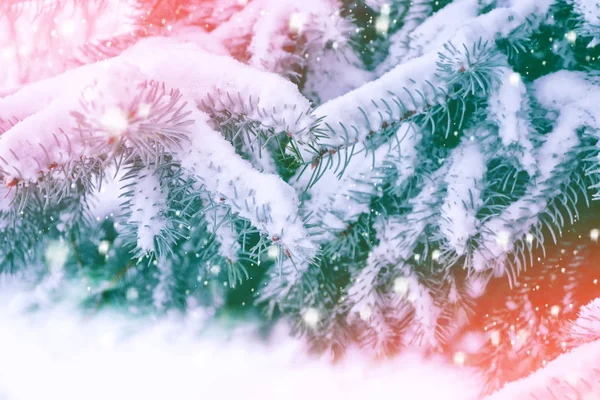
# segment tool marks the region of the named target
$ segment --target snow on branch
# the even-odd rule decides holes
[[[314,280],[310,273],[310,268],[315,266],[304,260],[295,261],[286,256],[285,251],[282,254],[280,245],[275,247],[277,252],[274,264],[267,273],[269,278],[266,283],[257,294],[257,302],[267,304],[267,311],[271,316],[276,309],[288,313],[302,314],[303,304],[317,305],[318,299],[322,297],[322,293],[318,293],[320,289]]]
[[[64,88],[69,88],[68,95],[72,96],[91,83],[92,77],[103,77],[107,75],[106,70],[112,68],[121,68],[125,65],[135,66],[144,76],[155,81],[164,82],[169,89],[173,88],[177,89],[194,100],[197,105],[213,103],[218,112],[226,109],[230,112],[242,114],[261,123],[265,128],[300,136],[308,134],[313,122],[310,113],[311,107],[309,103],[299,92],[295,85],[275,75],[258,71],[229,58],[208,53],[197,42],[183,42],[175,38],[148,38],[141,41],[114,59],[81,67],[50,79],[26,87],[18,93],[0,100],[0,120],[7,121],[13,118],[21,120],[47,106],[61,96],[68,98]],[[203,65],[211,65],[211,68],[198,68]],[[62,102],[63,108],[68,105]]]
[[[308,236],[298,212],[299,200],[293,188],[289,186],[278,176],[259,172],[248,162],[235,153],[235,148],[217,132],[211,129],[206,118],[197,111],[192,131],[198,133],[193,136],[191,146],[180,155],[182,167],[200,181],[200,185],[210,192],[215,202],[226,204],[241,217],[250,221],[272,240],[284,246],[288,257],[305,260],[313,257],[315,249]]]
[[[371,307],[376,304],[372,302],[377,298],[373,297],[380,270],[387,264],[398,265],[399,261],[408,259],[410,256],[410,252],[399,246],[397,242],[399,237],[405,232],[406,227],[403,220],[399,218],[395,218],[385,221],[379,219],[374,226],[377,232],[377,237],[380,243],[369,254],[366,265],[357,272],[353,278],[353,282],[348,291],[348,301],[352,306],[352,312],[361,314],[360,313],[364,307]]]
[[[314,140],[312,129],[315,121],[311,114],[312,108],[307,100],[300,93],[295,85],[273,74],[256,70],[227,57],[216,56],[203,51],[193,43],[179,43],[171,39],[150,39],[141,42],[123,54],[125,60],[129,60],[138,66],[145,75],[178,88],[193,100],[201,109],[212,114],[225,113],[251,121],[255,121],[260,129],[277,133],[285,133],[294,140],[301,142]],[[165,55],[158,57],[152,56],[158,51]],[[207,63],[211,68],[197,68]]]
[[[137,243],[138,257],[143,255],[147,252],[154,251],[156,238],[160,236],[161,232],[166,226],[166,220],[164,216],[167,207],[166,194],[161,186],[159,179],[154,175],[152,170],[140,171],[135,177],[133,192],[128,206],[130,213],[127,223],[133,226],[137,234]]]
[[[433,296],[423,284],[418,274],[413,272],[409,261],[414,257],[421,258],[413,253],[421,241],[427,227],[434,222],[435,217],[439,216],[443,191],[445,190],[444,178],[448,170],[447,163],[432,174],[430,180],[425,178],[425,183],[418,195],[409,201],[412,210],[405,215],[390,217],[386,220],[380,219],[375,225],[379,243],[369,254],[366,265],[354,273],[346,301],[352,312],[360,314],[365,307],[384,307],[378,301],[375,291],[381,282],[379,281],[381,270],[391,265],[391,272],[387,278],[395,276],[393,292],[402,298],[407,295],[415,315],[411,325],[413,339],[435,345],[437,338],[437,320],[441,312],[440,307],[433,307]],[[401,308],[398,312],[403,312]]]
[[[533,238],[541,236],[535,232],[544,214],[550,215],[552,211],[547,209],[556,196],[560,195],[563,189],[572,183],[572,167],[569,163],[576,159],[580,151],[579,146],[581,141],[576,130],[582,127],[597,129],[600,116],[597,107],[591,106],[600,100],[597,82],[588,80],[580,73],[563,71],[540,78],[535,84],[536,96],[542,106],[560,113],[553,130],[544,137],[545,141],[535,154],[538,172],[522,197],[510,205],[499,215],[487,221],[481,228],[481,242],[474,256],[474,266],[477,271],[494,267],[497,273],[502,274],[505,270],[504,263],[513,249],[513,243],[521,241],[528,234],[532,235],[528,241],[530,247]]]
[[[230,262],[234,262],[238,261],[239,254],[241,247],[238,241],[240,236],[236,227],[236,221],[232,213],[232,209],[219,200],[213,198],[207,195],[203,195],[202,200],[204,205],[203,212],[207,225],[208,231],[212,233],[219,244],[219,254]]]
[[[50,171],[60,171],[62,166],[68,166],[82,157],[91,158],[99,157],[105,159],[117,155],[123,148],[131,150],[136,155],[146,160],[154,158],[162,152],[175,150],[189,135],[187,128],[191,121],[187,118],[186,103],[181,100],[181,94],[174,90],[168,92],[158,84],[144,80],[135,68],[124,64],[107,69],[108,78],[90,84],[79,93],[68,90],[67,93],[52,100],[48,106],[26,117],[0,136],[0,167],[4,175],[5,185],[14,186],[25,181],[36,182],[40,174]],[[8,111],[14,107],[10,96],[1,101]]]
[[[193,99],[199,105],[213,97],[215,105],[221,111],[227,107],[228,112],[243,114],[263,124],[265,128],[300,136],[308,134],[312,123],[308,101],[299,93],[294,85],[271,74],[258,72],[232,60],[206,53],[193,44],[179,44],[173,39],[149,39],[140,42],[118,58],[73,70],[46,81],[30,85],[18,93],[0,100],[0,119],[6,123],[14,119],[21,121],[2,136],[3,143],[2,150],[6,153],[16,152],[23,147],[11,143],[27,136],[33,148],[40,148],[35,141],[48,149],[54,147],[52,134],[59,135],[61,128],[64,132],[73,125],[64,109],[79,110],[72,98],[82,93],[84,98],[97,95],[87,89],[95,75],[101,81],[112,74],[119,74],[124,80],[130,73],[129,79],[141,76],[166,84],[167,88],[180,91]],[[123,115],[108,115],[115,124],[124,124]],[[40,132],[35,135],[26,135],[24,131],[38,131],[33,126],[44,126],[47,132]],[[212,68],[196,68],[205,63],[211,64]],[[45,159],[35,150],[38,161]],[[158,53],[162,55],[158,57],[149,56]],[[8,159],[15,161],[11,154]],[[72,88],[65,92],[64,87]]]
[[[600,340],[600,298],[598,298],[583,307],[579,310],[578,318],[568,326],[568,331],[569,341],[571,345],[580,345],[594,341]]]
[[[268,129],[300,136],[310,134],[309,128],[313,121],[309,113],[310,105],[294,85],[273,74],[256,71],[233,60],[207,53],[192,43],[180,43],[176,40],[156,38],[141,41],[117,58],[68,72],[62,76],[38,83],[0,101],[2,117],[15,115],[21,120],[0,137],[0,159],[6,186],[14,186],[25,181],[35,182],[40,171],[51,170],[80,157],[97,157],[110,160],[135,156],[147,163],[156,163],[168,152],[180,161],[182,167],[221,203],[226,204],[270,238],[284,246],[289,257],[304,259],[312,257],[314,250],[298,217],[298,199],[293,189],[277,176],[260,173],[238,155],[232,145],[213,129],[209,117],[193,106],[203,104],[211,95],[216,96],[215,106],[233,113],[243,114],[261,123]],[[39,100],[27,107],[27,96],[35,92],[36,87],[40,87]],[[75,88],[62,94],[62,85],[71,77]],[[164,91],[162,86],[142,86],[149,81],[164,82]],[[101,89],[96,92],[93,77]],[[204,64],[210,64],[212,68],[200,68]],[[153,95],[147,99],[147,89]],[[101,96],[102,102],[94,102]]]
[[[464,22],[458,29],[439,46],[418,57],[399,65],[373,82],[368,83],[349,93],[324,104],[315,110],[316,115],[323,118],[323,122],[327,128],[328,137],[321,141],[321,145],[326,148],[353,142],[363,143],[370,133],[379,131],[385,125],[395,121],[401,121],[426,110],[432,105],[445,103],[454,86],[459,85],[457,95],[462,96],[480,89],[487,94],[490,84],[497,82],[496,67],[501,66],[493,54],[492,46],[486,43],[493,43],[498,36],[505,36],[525,22],[526,18],[536,15],[546,15],[550,1],[540,2],[525,1],[514,6],[494,9],[488,13]],[[359,110],[349,115],[346,111],[351,109]],[[445,55],[441,63],[438,54]]]
[[[521,166],[531,175],[535,174],[537,168],[533,152],[533,144],[530,138],[534,130],[527,114],[529,107],[526,87],[520,76],[509,68],[504,68],[501,77],[502,82],[498,90],[492,93],[488,101],[489,107],[488,113],[493,120],[495,120],[498,127],[498,134],[505,148],[517,147],[518,161]]]
[[[439,227],[448,244],[457,255],[464,255],[467,247],[467,240],[476,233],[478,225],[476,214],[482,203],[481,196],[482,180],[486,172],[486,168],[484,156],[476,144],[467,143],[453,151],[450,169],[445,179],[447,186],[447,194],[441,209],[440,222]]]
[[[569,3],[572,3],[576,12],[583,18],[579,25],[578,30],[581,34],[593,37],[593,38],[588,47],[594,47],[600,43],[598,37],[600,34],[600,3],[596,0],[569,0]]]
[[[383,144],[373,152],[353,155],[351,150],[344,151],[340,150],[338,155],[334,154],[332,158],[339,161],[338,168],[329,168],[319,165],[322,171],[304,171],[297,181],[298,190],[307,186],[309,179],[317,180],[310,172],[322,173],[317,184],[310,189],[311,199],[304,204],[305,213],[315,213],[316,217],[322,222],[326,231],[324,239],[329,238],[337,231],[343,231],[350,224],[356,221],[360,215],[369,212],[372,199],[390,175],[390,168],[394,170],[399,176],[394,184],[399,185],[413,174],[417,157],[416,147],[421,137],[419,130],[414,124],[406,123],[401,125],[391,141]]]
[[[457,30],[465,21],[473,20],[478,14],[478,2],[474,0],[460,0],[453,2],[427,18],[431,8],[430,2],[411,2],[403,16],[404,23],[401,29],[390,37],[390,46],[388,58],[377,69],[382,73],[388,71],[396,65],[423,55],[442,46]]]
[[[411,211],[375,225],[380,244],[373,249],[369,255],[366,266],[359,271],[349,291],[348,299],[359,304],[373,289],[380,270],[387,265],[394,265],[396,270],[400,271],[404,269],[402,265],[414,256],[414,252],[423,237],[428,226],[435,226],[441,233],[440,239],[456,253],[462,255],[466,248],[466,242],[476,230],[478,226],[475,215],[481,203],[479,190],[481,180],[486,171],[483,156],[477,145],[467,140],[455,152],[452,158],[445,163],[429,177],[424,177],[420,192],[409,200]],[[440,260],[447,255],[439,254]]]
[[[431,2],[411,2],[408,4],[401,4],[398,14],[400,18],[393,18],[397,21],[400,20],[402,25],[398,30],[390,34],[389,39],[390,44],[387,57],[378,65],[376,70],[379,76],[388,71],[404,60],[407,53],[411,51],[411,33],[421,25],[430,15],[433,9]]]
[[[304,68],[320,62],[320,58],[331,51],[347,49],[350,34],[354,29],[352,23],[340,15],[341,5],[337,0],[308,0],[300,2],[288,0],[256,0],[249,3],[226,22],[217,27],[211,34],[229,48],[233,56],[256,68],[277,73],[298,80]]]

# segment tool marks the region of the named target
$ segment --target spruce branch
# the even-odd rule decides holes
[[[323,105],[315,110],[316,116],[324,116],[324,122],[331,131],[327,139],[321,141],[321,146],[328,147],[336,146],[344,142],[355,141],[367,148],[366,140],[370,132],[378,132],[383,125],[403,120],[427,109],[432,105],[442,105],[447,99],[447,95],[452,96],[452,85],[458,82],[456,96],[464,100],[462,96],[480,89],[486,93],[492,89],[489,85],[499,84],[497,67],[499,67],[497,52],[488,43],[496,39],[496,35],[505,35],[520,25],[529,12],[535,15],[544,15],[548,8],[541,7],[501,8],[473,19],[472,23],[486,22],[486,29],[479,31],[477,40],[468,39],[470,29],[467,23],[456,30],[441,47],[398,66],[390,72],[350,93]],[[354,107],[358,112],[350,118],[341,119],[343,111]],[[436,53],[445,54],[440,62]]]
[[[596,299],[588,304],[583,306],[579,311],[577,319],[569,324],[567,328],[568,336],[568,342],[570,347],[575,347],[587,343],[593,342],[599,339],[600,331],[599,305],[600,300]]]
[[[524,241],[526,234],[540,238],[539,227],[535,228],[539,223],[549,228],[555,242],[557,237],[551,226],[561,229],[565,222],[557,208],[560,204],[571,210],[576,210],[577,193],[581,191],[584,197],[587,193],[586,186],[593,186],[594,179],[585,184],[586,174],[582,172],[590,167],[577,167],[587,162],[589,147],[581,143],[582,138],[577,135],[577,130],[583,125],[589,124],[595,126],[596,122],[592,111],[585,106],[585,101],[580,102],[568,96],[554,92],[550,83],[554,79],[570,79],[573,86],[584,84],[579,79],[577,74],[559,74],[541,79],[538,83],[537,96],[543,98],[547,107],[554,108],[558,102],[563,105],[553,131],[545,137],[546,141],[539,149],[536,155],[539,172],[523,196],[509,206],[498,216],[487,221],[481,228],[482,236],[479,248],[475,256],[474,267],[479,268],[485,265],[489,268],[495,265],[500,273],[505,272],[503,264],[512,247],[498,238],[499,232],[518,240],[515,254],[520,255],[514,257],[509,270],[513,276],[525,267],[524,251],[527,247],[531,250],[532,240]],[[569,186],[575,190],[575,197],[569,195]],[[539,217],[544,214],[550,219],[547,223]],[[584,92],[591,90],[586,86],[578,86]],[[563,195],[562,200],[554,202],[554,198]],[[511,228],[506,227],[506,221],[511,221]],[[574,212],[567,213],[573,218]],[[560,150],[557,146],[560,140]]]

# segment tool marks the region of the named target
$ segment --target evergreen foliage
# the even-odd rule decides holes
[[[255,313],[288,320],[294,332],[306,336],[315,349],[338,357],[354,342],[382,357],[415,345],[430,351],[449,351],[467,327],[495,325],[501,340],[478,355],[493,388],[542,366],[540,362],[557,355],[563,336],[562,323],[552,330],[553,316],[531,317],[533,286],[556,273],[557,247],[579,252],[571,260],[558,263],[567,271],[556,284],[563,304],[589,274],[580,272],[590,248],[563,238],[599,196],[598,133],[600,7],[592,0],[343,1],[329,0],[174,1],[10,1],[0,3],[0,32],[10,33],[0,45],[12,59],[0,76],[0,264],[0,272],[37,271],[39,284],[52,281],[51,292],[59,294],[61,280],[80,280],[87,297],[83,307],[119,307],[134,314],[203,308],[210,314]],[[536,352],[530,363],[506,373],[521,350],[507,344],[521,328],[536,343],[522,348]],[[72,15],[89,21],[81,44],[68,38],[80,28],[67,23]],[[24,21],[38,21],[40,37],[53,38],[50,45],[22,33]],[[108,17],[121,14],[117,31],[101,31]],[[497,291],[509,291],[507,302],[495,304]]]

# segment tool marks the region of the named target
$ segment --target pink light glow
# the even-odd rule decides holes
[[[60,1],[42,0],[9,0],[0,5],[0,61],[2,65],[0,69],[0,94],[8,93],[27,83],[53,76],[77,65],[98,60],[106,57],[95,50],[95,46],[102,44],[109,48],[108,37],[134,35],[136,28],[136,18],[139,18],[140,10],[136,9],[132,0],[64,0]]]

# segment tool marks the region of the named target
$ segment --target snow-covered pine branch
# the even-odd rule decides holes
[[[24,186],[36,182],[40,172],[56,169],[82,157],[98,157],[105,160],[139,157],[147,163],[159,163],[167,152],[173,155],[215,198],[233,208],[234,212],[249,220],[264,233],[279,240],[291,257],[310,258],[314,251],[298,219],[296,194],[279,178],[258,172],[236,154],[233,147],[218,133],[211,128],[208,116],[189,106],[206,104],[211,95],[219,99],[214,104],[218,112],[227,110],[231,114],[243,114],[249,119],[256,121],[263,130],[276,133],[282,132],[300,138],[310,135],[311,118],[308,103],[291,83],[270,74],[253,71],[235,61],[205,53],[193,44],[178,44],[174,39],[150,39],[140,42],[117,58],[71,71],[52,79],[38,83],[2,100],[4,121],[13,116],[18,122],[0,137],[4,182],[8,187]],[[205,62],[223,66],[218,69],[195,69],[192,65]],[[72,89],[63,94],[60,84],[70,80]],[[40,101],[26,104],[28,96],[35,91]],[[164,49],[161,58],[147,56],[158,48]],[[152,83],[148,86],[145,82],[164,82],[170,93]],[[126,86],[114,85],[114,81],[129,82]],[[139,85],[149,87],[148,92],[140,91]],[[89,78],[95,75],[97,84]],[[124,148],[130,150],[119,154]]]
[[[438,48],[450,38],[464,22],[475,18],[478,14],[478,1],[470,0],[452,2],[447,6],[430,16],[433,2],[419,1],[414,1],[407,5],[402,16],[403,25],[399,30],[391,35],[389,52],[387,58],[377,67],[380,74],[387,72],[397,65],[420,56]]]
[[[379,287],[392,296],[392,301],[404,301],[409,300],[412,304],[407,306],[415,312],[412,323],[413,337],[422,344],[428,346],[436,346],[439,341],[437,320],[441,312],[440,307],[434,306],[431,295],[414,269],[413,261],[419,262],[421,258],[429,258],[427,254],[414,253],[421,240],[428,241],[424,236],[426,230],[439,215],[441,204],[439,195],[446,190],[444,179],[447,170],[447,166],[442,166],[429,177],[425,178],[420,192],[409,201],[411,209],[407,214],[397,217],[389,217],[385,220],[381,219],[375,226],[380,244],[370,252],[365,266],[354,271],[346,300],[353,313],[361,314],[365,308],[386,309],[390,304],[382,304],[377,301],[387,299],[376,295]],[[391,313],[405,313],[403,308],[390,307]],[[431,301],[422,304],[425,298]],[[395,317],[402,322],[403,318]],[[438,261],[434,255],[434,263]],[[382,271],[387,271],[382,276]]]
[[[476,95],[487,94],[498,82],[497,67],[501,66],[494,52],[490,47],[496,38],[508,35],[526,21],[528,17],[544,16],[550,5],[549,1],[543,3],[529,1],[510,7],[498,8],[462,23],[458,29],[449,31],[445,41],[441,38],[437,41],[438,45],[422,55],[397,66],[376,80],[366,84],[348,94],[327,102],[315,110],[316,115],[323,118],[323,123],[327,128],[327,137],[321,141],[321,146],[326,150],[350,143],[356,142],[360,148],[367,147],[369,137],[395,122],[406,120],[416,115],[424,114],[432,107],[444,107],[444,103],[450,98],[462,98],[468,94]],[[345,111],[353,108],[356,112],[349,117]],[[445,55],[440,61],[439,54]]]
[[[241,247],[238,241],[238,233],[235,225],[235,221],[231,215],[231,209],[212,199],[207,195],[203,200],[207,205],[204,212],[210,231],[214,232],[216,239],[219,243],[219,253],[225,258],[233,262],[237,261]]]
[[[488,105],[489,109],[488,113],[497,126],[498,135],[505,150],[505,156],[510,158],[520,169],[524,169],[530,175],[536,174],[537,165],[534,158],[532,137],[536,136],[528,114],[530,110],[527,89],[520,75],[508,68],[502,70],[501,79],[501,84],[497,91],[491,94]]]
[[[593,39],[588,43],[588,47],[594,47],[600,44],[600,39],[598,39],[600,32],[600,4],[595,0],[568,0],[569,3],[572,3],[575,10],[580,19],[577,29],[578,33],[582,35],[591,37]]]
[[[526,265],[526,260],[520,261],[526,246],[531,250],[534,240],[541,246],[544,242],[541,232],[542,224],[549,226],[541,217],[547,215],[555,229],[560,230],[565,223],[561,213],[557,212],[553,203],[557,197],[564,197],[572,187],[586,196],[586,185],[579,174],[579,169],[573,177],[572,172],[582,160],[586,150],[581,144],[581,139],[577,131],[581,128],[588,128],[592,134],[598,127],[599,115],[591,106],[597,99],[597,83],[581,74],[572,72],[560,72],[541,78],[535,84],[535,94],[539,102],[549,110],[554,110],[559,113],[553,130],[544,137],[544,142],[534,155],[538,169],[524,195],[505,209],[500,215],[487,221],[481,228],[481,242],[474,256],[474,267],[479,270],[493,267],[499,275],[507,271],[515,274]],[[576,211],[577,192],[566,196],[560,203],[566,207],[573,222]],[[513,254],[513,242],[517,243],[516,255],[506,270],[505,262],[509,255]],[[554,230],[550,228],[552,235]]]
[[[358,99],[364,104],[371,100],[374,86],[379,85],[388,89],[397,85],[400,70],[419,74],[423,73],[423,68],[408,70],[410,62],[401,66],[374,82],[365,85],[358,90],[327,103],[316,110],[317,116],[321,111],[325,116],[323,122],[331,134],[320,142],[326,144],[315,159],[309,172],[307,167],[300,176],[299,182],[311,187],[306,207],[320,216],[325,208],[330,208],[329,215],[338,215],[338,230],[342,230],[347,223],[351,224],[370,207],[374,192],[368,197],[363,190],[356,190],[356,180],[352,166],[355,159],[367,148],[372,147],[373,160],[377,160],[380,147],[370,145],[372,135],[380,127],[372,128],[367,110],[373,110],[372,115],[379,115],[379,123],[386,132],[389,118],[392,124],[397,117],[384,99],[380,108],[374,99],[370,105],[361,106],[346,129],[348,118],[346,114],[332,112],[331,107],[339,106],[347,109],[353,101]],[[480,41],[470,49],[466,47],[463,54],[455,45],[445,45],[445,51],[435,63],[436,69],[435,77],[441,82],[453,82],[453,89],[459,98],[470,95],[488,95],[492,97],[489,113],[497,122],[498,143],[505,149],[501,151],[514,157],[517,165],[531,172],[534,167],[530,134],[525,116],[516,109],[505,109],[506,104],[525,103],[523,85],[520,78],[502,66],[504,62]],[[485,148],[484,153],[474,152],[482,159],[470,170],[477,175],[469,185],[457,183],[458,175],[461,179],[466,178],[464,164],[460,173],[447,177],[447,186],[453,190],[460,188],[462,195],[456,199],[448,198],[441,214],[441,223],[436,226],[445,240],[439,243],[442,254],[437,255],[436,260],[452,265],[465,255],[465,265],[470,268],[472,264],[473,248],[470,242],[480,228],[481,223],[475,219],[482,204],[477,193],[484,181],[486,164],[491,161],[482,157],[499,152],[484,144],[486,138],[479,138]],[[500,9],[476,18],[476,21],[487,21],[485,27],[492,26],[505,35],[524,23],[524,19],[515,21],[514,15],[526,10],[541,18],[548,9],[548,4],[540,8],[536,5],[530,4],[508,9]],[[347,135],[333,145],[329,142],[335,139],[335,131],[331,126],[332,116],[340,114],[339,125]],[[466,228],[464,218],[455,223],[451,222],[458,217],[455,207],[466,208],[462,212],[471,222],[467,234],[456,236],[458,231]],[[407,90],[404,95],[418,106],[419,101],[426,115],[430,106],[422,95],[421,101]],[[339,182],[320,187],[320,181],[334,175],[326,169],[332,168],[338,175]],[[374,279],[378,269],[370,273],[370,277],[362,287],[371,292],[377,286]],[[322,195],[323,189],[333,193],[341,201],[338,207],[334,201],[326,202]],[[464,35],[477,24],[461,26],[456,36]],[[402,259],[410,259],[417,243],[407,247],[409,251]],[[358,313],[366,307],[359,301],[354,310]],[[511,20],[509,26],[500,23],[504,17]],[[354,196],[344,196],[344,185]],[[458,68],[461,58],[469,67]],[[448,97],[439,96],[440,108],[444,107],[441,102]],[[464,158],[465,163],[473,161],[471,156]],[[407,118],[420,114],[414,110]],[[371,268],[365,267],[360,273],[367,273]],[[410,79],[415,83],[425,79]],[[356,290],[350,289],[350,299]],[[355,156],[347,162],[348,154]],[[400,108],[400,100],[394,104]],[[472,67],[472,73],[465,73]],[[432,83],[433,92],[437,91]],[[344,114],[344,123],[340,121]],[[480,263],[485,260],[475,259]],[[362,122],[356,122],[362,117]]]
[[[579,310],[578,318],[567,327],[569,346],[576,346],[595,341],[600,340],[600,299],[598,298],[583,307]]]
[[[468,240],[475,234],[478,226],[476,215],[482,204],[481,195],[482,180],[487,172],[482,152],[476,144],[468,143],[455,150],[450,161],[451,165],[445,180],[448,188],[447,193],[440,211],[440,221],[439,226],[441,235],[445,238],[448,247],[459,256],[465,255]]]
[[[318,184],[309,191],[311,198],[304,203],[305,214],[314,213],[316,218],[323,223],[320,227],[324,230],[323,242],[331,240],[333,234],[338,233],[346,229],[348,225],[356,222],[360,215],[369,213],[372,200],[390,179],[395,179],[393,184],[400,186],[413,175],[418,155],[416,152],[421,135],[417,127],[411,123],[405,123],[400,126],[394,136],[388,143],[384,143],[371,153],[353,154],[353,148],[341,150],[331,155],[333,165],[315,165],[310,168],[323,168],[319,171]],[[304,182],[301,175],[297,185],[299,190],[303,189]]]
[[[131,191],[129,203],[126,208],[129,212],[127,224],[131,226],[136,237],[136,249],[137,257],[141,257],[158,249],[157,253],[169,252],[175,241],[165,240],[162,231],[166,229],[167,221],[164,215],[168,212],[166,194],[159,179],[151,168],[131,174],[129,178],[134,178],[133,186]],[[160,240],[164,242],[155,244],[155,242]]]

